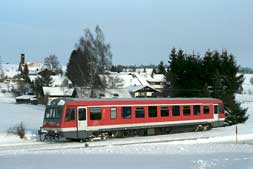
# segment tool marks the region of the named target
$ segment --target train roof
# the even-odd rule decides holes
[[[197,101],[204,100],[221,101],[220,99],[212,98],[199,98],[195,97],[187,98],[180,97],[176,97],[174,98],[65,98],[55,99],[50,102],[49,105],[64,105],[66,103],[75,101],[79,102],[86,101],[136,101],[134,100],[139,101],[156,101],[161,100],[159,101],[164,101],[168,100],[169,101],[175,100],[189,101],[187,100],[195,101],[193,100]]]

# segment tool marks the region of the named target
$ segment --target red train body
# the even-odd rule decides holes
[[[225,118],[223,104],[221,100],[210,98],[152,98],[150,99],[98,99],[76,100],[55,100],[49,105],[46,108],[42,129],[52,136],[55,135],[73,139],[86,139],[100,135],[149,135],[159,133],[168,133],[172,130],[181,128],[194,130],[202,128],[206,128],[223,126]]]

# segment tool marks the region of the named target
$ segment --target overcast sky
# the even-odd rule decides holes
[[[71,52],[82,35],[84,27],[94,30],[96,25],[100,25],[105,33],[106,41],[110,43],[113,56],[113,64],[157,64],[162,60],[167,63],[169,52],[172,47],[181,48],[189,52],[195,51],[201,54],[208,49],[212,49],[221,50],[225,48],[236,56],[237,63],[243,66],[253,67],[253,0],[144,0],[47,0],[0,0],[0,55],[4,63],[18,63],[20,53],[25,53],[28,61],[43,61],[43,59],[51,54],[55,54],[63,65],[67,63]]]

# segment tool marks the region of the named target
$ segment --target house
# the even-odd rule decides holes
[[[37,99],[36,95],[23,95],[16,97],[16,103],[21,104],[25,104],[23,103],[27,104],[29,103],[33,104],[37,104],[38,102],[37,103]]]
[[[146,80],[150,86],[151,86],[155,89],[161,91],[164,89],[166,82],[166,77],[162,74],[155,74],[151,76],[148,76],[146,79]]]
[[[43,87],[43,94],[46,98],[47,96],[48,102],[49,102],[54,99],[58,98],[69,97],[69,98],[74,97],[74,88],[62,87]]]
[[[131,93],[132,97],[158,97],[160,95],[160,91],[156,89],[149,85],[145,85],[147,86],[129,86],[129,92]]]
[[[100,78],[106,81],[107,87],[110,88],[124,89],[128,89],[128,91],[132,97],[158,97],[162,95],[162,92],[166,82],[165,76],[162,74],[153,74],[152,76],[147,73],[124,72],[117,73],[113,72],[109,73],[111,74],[101,75],[100,74]]]

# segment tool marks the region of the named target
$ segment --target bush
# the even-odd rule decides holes
[[[1,89],[1,93],[6,93],[7,92],[6,89]]]
[[[21,122],[21,123],[16,125],[13,127],[8,128],[7,133],[9,134],[13,134],[18,135],[22,140],[25,136],[25,128],[22,121]]]

